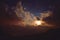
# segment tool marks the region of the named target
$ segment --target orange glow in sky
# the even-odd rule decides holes
[[[42,23],[42,21],[38,20],[34,22],[36,25],[41,25]]]

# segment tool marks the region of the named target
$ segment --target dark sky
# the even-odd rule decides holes
[[[24,4],[23,5],[26,9],[27,10],[31,12],[36,14],[36,16],[38,12],[39,13],[43,11],[49,10],[54,11],[56,7],[58,7],[60,5],[59,2],[60,4],[59,0],[5,0],[4,2],[10,6],[12,6],[16,5],[16,3],[20,1]]]
[[[27,10],[30,10],[35,12],[35,11],[38,11],[38,12],[42,10],[48,10],[50,8],[52,9],[53,6],[54,6],[53,3],[50,0],[22,0],[23,6],[27,8]],[[7,4],[10,6],[12,6],[15,5],[18,1],[17,0],[13,0],[11,1],[11,0],[6,1]],[[38,11],[38,10],[40,10]],[[55,1],[54,1],[55,2]]]
[[[53,11],[54,14],[54,17],[56,17],[56,18],[59,17],[59,13],[60,13],[59,10],[60,10],[60,0],[4,0],[4,1],[0,1],[0,3],[1,5],[7,4],[9,7],[16,6],[17,2],[21,1],[23,6],[24,7],[26,8],[26,10],[30,11],[30,12],[35,13],[35,15],[39,15],[40,12],[42,12],[42,11],[47,11],[47,10],[50,10]],[[56,17],[56,16],[58,16]],[[60,19],[58,18],[58,19]]]
[[[59,6],[60,4],[59,5],[60,1],[58,0],[6,0],[1,2],[8,4],[9,6],[13,6],[17,4],[16,3],[20,1],[24,4],[22,5],[28,9],[26,10],[32,10],[30,11],[34,10],[32,11],[38,11],[38,12],[42,10],[52,10],[56,7],[54,6]]]

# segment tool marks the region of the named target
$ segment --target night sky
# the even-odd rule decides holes
[[[55,38],[57,38],[57,40],[58,40],[58,38],[60,39],[60,0],[2,0],[0,1],[0,31],[1,33],[0,33],[1,36],[0,37],[2,36],[2,39],[8,36],[7,35],[10,37],[8,34],[5,35],[5,33],[3,31],[4,29],[3,27],[6,27],[3,24],[6,21],[6,22],[9,22],[7,20],[11,20],[11,19],[14,19],[13,21],[15,21],[16,19],[14,19],[13,15],[12,15],[12,17],[9,16],[8,13],[10,13],[8,12],[6,13],[5,9],[6,3],[9,6],[9,9],[8,10],[13,11],[11,10],[11,7],[15,7],[17,3],[20,1],[22,2],[22,6],[25,8],[26,8],[27,11],[30,11],[31,13],[34,13],[35,15],[39,15],[39,13],[43,12],[43,11],[48,11],[48,10],[53,12],[53,17],[52,18],[47,18],[47,21],[49,21],[49,22],[54,22],[56,26],[56,29],[51,29],[51,30],[49,30],[47,33],[44,33],[41,35],[41,34],[36,34],[36,35],[30,36],[31,39],[31,37],[34,38],[34,39],[37,38],[38,35],[38,38],[40,39],[39,37],[41,37],[41,39],[45,39],[46,38],[50,39],[51,36],[51,40],[53,39],[54,40]],[[57,35],[59,36],[57,37]],[[13,13],[12,13],[13,14]],[[12,18],[13,17],[13,18]],[[2,25],[3,25],[3,26]],[[9,26],[10,27],[10,26]],[[13,30],[13,29],[12,29]],[[35,36],[35,37],[34,37]],[[44,36],[44,37],[43,36]],[[27,37],[26,37],[27,38]],[[11,39],[12,39],[12,38]]]
[[[55,1],[57,0],[4,0],[6,1],[2,1],[2,5],[3,3],[8,5],[9,7],[14,6],[16,6],[17,2],[21,1],[24,8],[26,8],[26,10],[31,12],[37,15],[39,15],[39,13],[41,13],[43,11],[52,10],[50,11],[56,12],[56,10],[58,10],[60,6],[59,7],[60,3],[59,4],[60,1],[59,0]]]
[[[16,6],[16,4],[20,1],[22,2],[22,6],[25,8],[26,8],[27,11],[31,11],[30,12],[35,14],[36,15],[40,15],[38,14],[44,11],[48,11],[49,10],[53,12],[53,20],[57,22],[58,20],[58,23],[60,19],[59,16],[60,10],[59,12],[60,8],[60,1],[59,0],[3,0],[5,1],[0,1],[0,3],[1,7],[0,5],[1,11],[1,16],[4,15],[2,16],[7,15],[9,18],[8,13],[6,15],[5,11],[4,14],[2,8],[3,10],[6,3],[9,7],[9,10],[11,10],[11,7]],[[13,13],[12,12],[12,14],[13,14]]]

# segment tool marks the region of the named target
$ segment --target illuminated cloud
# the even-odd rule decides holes
[[[24,25],[34,25],[34,20],[37,24],[38,26],[38,22],[40,25],[42,23],[39,21],[43,21],[43,19],[52,15],[52,12],[50,11],[45,11],[39,14],[41,15],[39,16],[38,17],[34,15],[35,14],[28,12],[30,11],[24,11],[24,9],[22,5],[21,6],[21,2],[17,3],[17,4],[15,12],[18,18],[22,18],[23,22],[24,20]],[[40,20],[38,20],[39,17]],[[45,21],[44,23],[46,24]],[[40,22],[41,23],[39,23],[39,22]]]

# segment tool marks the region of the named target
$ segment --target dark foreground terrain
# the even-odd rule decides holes
[[[37,32],[35,31],[36,32],[32,31],[32,30],[28,31],[25,29],[21,27],[19,32],[17,31],[18,30],[13,28],[12,29],[8,27],[8,28],[4,28],[2,26],[0,26],[0,40],[60,40],[60,28],[56,28],[56,29],[49,29],[47,32]],[[16,33],[17,35],[15,36],[15,34],[14,33]],[[10,29],[11,29],[11,30]],[[26,30],[26,31],[25,31]],[[27,31],[27,32],[26,31]],[[31,31],[32,31],[32,32]],[[30,33],[30,34],[29,34]],[[31,34],[32,33],[32,34]],[[24,34],[24,35],[23,34]]]

